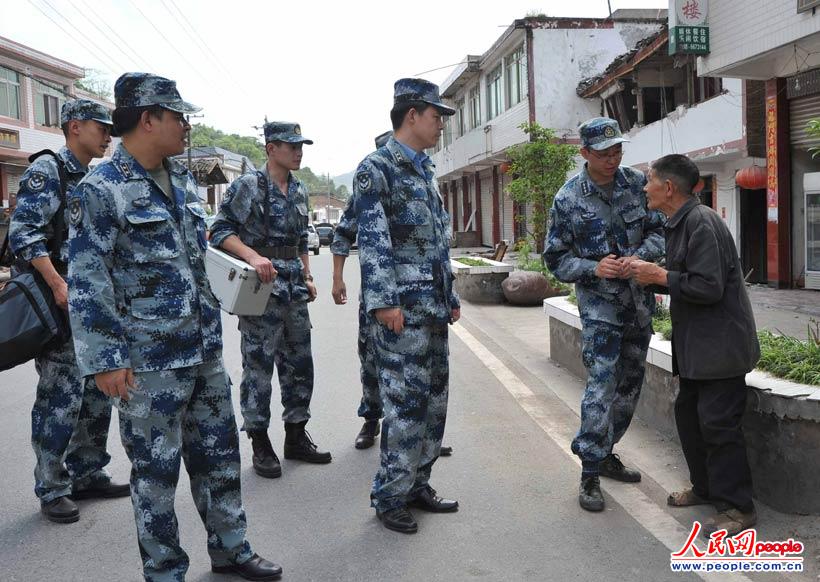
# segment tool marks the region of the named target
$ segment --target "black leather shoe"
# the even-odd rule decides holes
[[[374,444],[376,436],[380,434],[380,424],[378,419],[373,420],[366,420],[356,438],[355,445],[355,449],[365,449],[369,448]]]
[[[413,499],[408,502],[408,505],[426,511],[437,513],[446,513],[458,511],[459,503],[455,500],[445,499],[436,495],[436,491],[429,486],[419,492]]]
[[[588,511],[596,512],[603,511],[605,504],[604,499],[600,487],[599,476],[590,476],[588,477],[582,477],[579,492],[579,503],[582,508]]]
[[[222,574],[235,574],[247,580],[257,581],[261,582],[266,581],[280,580],[283,571],[281,566],[264,559],[255,553],[249,560],[241,564],[231,564],[223,566],[218,566],[212,565],[212,572]]]
[[[130,484],[118,484],[110,481],[107,483],[74,490],[70,496],[71,500],[106,499],[130,496]]]
[[[258,475],[267,478],[277,478],[281,476],[282,472],[280,461],[274,451],[266,430],[255,430],[247,432],[250,439],[251,437],[253,451],[252,464],[255,471]]]
[[[54,499],[48,502],[41,502],[41,511],[48,520],[57,523],[70,523],[77,522],[80,518],[78,506],[70,499],[66,496],[62,496]]]
[[[442,456],[446,457],[451,456],[453,452],[453,448],[449,446],[441,446],[440,449],[440,456]]]
[[[377,517],[384,525],[388,529],[402,533],[412,534],[418,532],[418,524],[409,512],[406,507],[400,507],[382,512],[376,510]]]
[[[641,481],[641,474],[636,470],[625,467],[617,454],[608,454],[599,464],[599,472],[600,476],[611,478],[619,481],[633,483]]]
[[[298,423],[285,423],[285,430],[286,434],[284,448],[284,455],[285,459],[294,460],[300,460],[312,463],[323,464],[329,463],[333,460],[330,452],[318,451],[316,445],[305,429],[306,421]]]

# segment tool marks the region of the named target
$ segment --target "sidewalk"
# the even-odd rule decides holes
[[[478,338],[535,392],[548,414],[561,416],[563,423],[575,430],[580,422],[580,405],[585,383],[549,359],[549,328],[542,307],[520,307],[509,305],[478,305],[465,302],[462,308],[462,324]],[[687,527],[696,519],[704,519],[711,514],[711,507],[705,507],[670,510],[665,503],[667,493],[689,486],[688,471],[678,442],[661,434],[636,417],[618,449],[626,462],[640,469],[645,477],[638,487],[655,502],[658,509],[669,514]],[[804,580],[817,579],[820,572],[820,520],[815,516],[804,516],[780,513],[758,502],[759,525],[758,536],[769,540],[796,538],[805,544],[805,571],[801,574],[786,575],[748,576],[753,580]],[[789,296],[790,303],[779,303],[770,296],[779,291],[764,289],[755,292],[755,307],[767,321],[782,328],[807,324],[815,308],[812,299],[820,295],[810,291],[794,291]],[[604,495],[610,485],[604,483]]]
[[[801,289],[775,289],[764,285],[755,284],[746,286],[752,303],[758,329],[764,329],[783,335],[791,336],[801,340],[806,340],[808,327],[812,320],[820,322],[820,291]],[[477,248],[451,248],[451,257],[476,255],[486,253],[491,250],[485,247]],[[517,265],[517,253],[509,250],[502,261],[507,264]]]

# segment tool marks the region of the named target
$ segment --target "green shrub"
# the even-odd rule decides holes
[[[519,270],[539,272],[546,277],[551,288],[557,290],[562,293],[568,294],[571,290],[571,286],[559,281],[547,268],[544,264],[541,255],[531,257],[532,249],[530,244],[527,240],[523,239],[519,241],[518,260],[517,266]]]
[[[777,377],[809,385],[820,385],[820,322],[812,320],[808,327],[808,341],[802,341],[793,337],[782,335],[776,335],[766,330],[759,331],[758,335],[761,351],[761,357],[756,367],[768,372]]]

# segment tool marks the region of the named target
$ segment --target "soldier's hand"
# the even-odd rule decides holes
[[[135,379],[133,371],[131,368],[107,371],[95,374],[95,381],[98,389],[108,396],[125,400],[129,400],[128,389],[135,387]]]
[[[347,302],[346,286],[344,280],[338,280],[334,278],[332,288],[332,296],[335,304],[340,305],[346,304]]]
[[[457,322],[460,318],[460,308],[455,308],[451,310],[451,323],[453,323]]]
[[[388,308],[375,309],[374,314],[378,321],[392,331],[398,334],[404,329],[404,319],[402,311],[399,307],[388,307]]]
[[[277,275],[276,269],[274,268],[270,259],[258,255],[250,259],[249,263],[255,270],[261,282],[266,284],[272,281]]]
[[[621,266],[613,253],[603,258],[598,264],[595,269],[595,275],[600,278],[618,278],[621,272]]]
[[[57,276],[54,281],[49,282],[56,304],[62,309],[67,310],[68,308],[68,289],[66,281],[61,277]]]
[[[308,302],[313,302],[316,298],[318,293],[315,284],[311,281],[306,281],[306,285],[309,295]]]

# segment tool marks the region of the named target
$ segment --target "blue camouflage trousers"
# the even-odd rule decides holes
[[[376,372],[373,342],[368,339],[369,327],[369,318],[360,299],[359,306],[358,352],[360,363],[360,374],[362,389],[362,397],[357,415],[367,420],[376,420],[381,418],[383,414],[377,372]]]
[[[406,326],[399,335],[374,320],[368,327],[375,349],[375,360],[384,412],[381,437],[380,467],[374,479],[371,495],[371,505],[379,511],[385,511],[404,505],[428,485],[433,465],[438,458],[446,422],[449,372],[448,363],[448,329],[446,323],[416,326]]]
[[[311,324],[306,301],[285,302],[272,295],[262,316],[239,316],[243,370],[240,392],[240,403],[244,422],[242,430],[266,430],[270,424],[271,382],[274,364],[277,369],[283,409],[282,420],[287,423],[298,423],[309,419],[314,380],[314,371],[311,347]]]
[[[588,379],[581,405],[581,426],[571,445],[571,450],[585,462],[599,462],[611,452],[613,447],[623,436],[631,422],[643,382],[647,351],[652,331],[651,325],[640,326],[633,322],[627,323],[622,327],[609,323],[584,319],[582,323],[582,361],[588,372]]]
[[[241,498],[240,461],[238,433],[231,400],[230,381],[219,354],[212,362],[178,369],[136,373],[136,383],[128,401],[115,400],[119,410],[121,438],[132,465],[130,484],[139,545],[145,579],[152,582],[183,581],[190,560],[180,545],[174,499],[179,476],[180,460],[184,460],[195,505],[207,532],[208,553],[214,565],[226,565],[231,562],[242,563],[254,555],[245,537],[246,518]]]
[[[70,339],[35,359],[35,367],[39,377],[34,405],[32,409],[31,440],[36,460],[34,472],[35,482],[35,493],[44,503],[72,493],[72,487],[80,488],[104,484],[111,480],[104,468],[110,460],[106,447],[111,417],[111,403],[108,397],[98,390],[93,381],[81,377],[76,362],[73,341]]]

